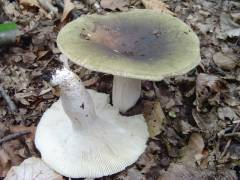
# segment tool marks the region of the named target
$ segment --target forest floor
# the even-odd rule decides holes
[[[145,152],[136,163],[120,173],[99,179],[155,180],[218,179],[240,179],[240,2],[236,0],[120,0],[103,0],[99,1],[93,0],[78,1],[58,0],[53,1],[51,6],[42,4],[35,0],[0,0],[0,23],[9,21],[16,22],[20,33],[16,43],[6,47],[0,47],[0,82],[3,89],[9,96],[16,106],[16,112],[12,112],[9,104],[0,96],[0,179],[5,177],[10,168],[19,165],[23,160],[33,156],[40,157],[40,153],[36,149],[34,145],[34,138],[35,128],[44,112],[54,102],[60,97],[58,91],[51,88],[48,83],[41,79],[42,71],[48,68],[54,67],[61,54],[56,44],[56,38],[59,31],[65,24],[78,17],[94,13],[104,14],[109,12],[126,11],[136,8],[145,8],[170,13],[179,18],[189,25],[198,36],[200,40],[201,52],[201,63],[194,69],[185,75],[166,78],[160,82],[142,81],[142,95],[137,105],[132,109],[128,111],[126,115],[144,113],[150,127],[155,134],[149,139],[147,148]],[[87,88],[95,89],[100,92],[111,93],[112,83],[112,75],[94,72],[70,63],[72,71],[78,74]],[[1,142],[5,138],[13,134],[17,136]]]

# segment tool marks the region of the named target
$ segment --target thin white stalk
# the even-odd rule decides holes
[[[89,94],[78,77],[72,72],[65,68],[62,70],[57,70],[56,75],[53,76],[52,83],[59,84],[61,89],[60,97],[64,111],[68,116],[72,122],[73,128],[77,130],[84,129],[85,129],[91,125],[96,119],[96,114],[93,101]]]
[[[124,113],[129,109],[135,105],[139,98],[141,93],[141,80],[128,78],[118,76],[114,76],[113,82],[113,86],[112,95],[113,106],[119,109],[120,112]]]

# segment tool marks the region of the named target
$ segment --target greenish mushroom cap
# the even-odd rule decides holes
[[[132,78],[144,80],[161,80],[165,77],[184,74],[196,66],[200,61],[200,49],[199,40],[195,33],[184,23],[177,18],[167,14],[155,11],[139,9],[126,12],[116,13],[104,15],[86,15],[75,20],[66,25],[59,33],[57,40],[58,46],[62,53],[66,55],[73,62],[91,70]]]

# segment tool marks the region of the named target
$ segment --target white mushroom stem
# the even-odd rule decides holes
[[[65,112],[71,120],[73,129],[75,129],[79,131],[79,129],[85,129],[91,125],[96,119],[96,114],[93,101],[89,94],[86,90],[81,81],[74,73],[69,70],[65,68],[61,70],[57,70],[56,74],[57,75],[53,76],[52,83],[59,84],[61,89],[60,96],[63,108]]]
[[[128,78],[123,77],[119,76],[114,76],[113,83],[112,98],[113,106],[119,109],[120,112],[124,113],[129,109],[135,105],[139,98],[141,93],[141,80]]]

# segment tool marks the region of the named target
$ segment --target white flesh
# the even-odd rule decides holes
[[[43,159],[52,169],[65,176],[75,178],[95,178],[110,175],[122,171],[128,166],[136,162],[140,155],[144,152],[148,135],[147,127],[144,119],[142,115],[127,117],[121,116],[116,108],[112,107],[109,103],[109,95],[96,92],[92,90],[87,91],[79,80],[74,76],[70,78],[63,76],[65,82],[61,87],[61,98],[50,107],[44,114],[39,123],[37,128],[35,142],[36,146],[41,153]],[[67,82],[71,84],[66,85]]]

